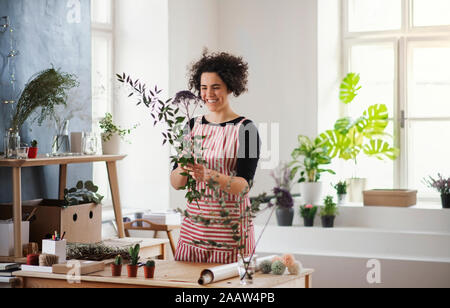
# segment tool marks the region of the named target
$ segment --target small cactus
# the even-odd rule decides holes
[[[146,267],[155,267],[155,261],[154,260],[150,260],[146,262]]]
[[[31,142],[31,147],[36,148],[38,144],[39,143],[35,140],[34,140],[32,141]]]
[[[132,266],[138,265],[139,257],[140,246],[141,245],[137,244],[133,247],[130,247],[129,250],[130,257],[131,263]]]
[[[265,274],[269,274],[272,270],[272,262],[268,260],[264,260],[266,261],[261,262],[260,267],[262,273]]]
[[[286,269],[286,265],[281,261],[275,261],[272,265],[271,267],[273,274],[278,275],[283,275]]]
[[[121,255],[117,255],[115,258],[114,264],[118,266],[118,265],[122,265],[122,260],[123,260]]]

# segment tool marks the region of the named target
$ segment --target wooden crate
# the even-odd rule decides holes
[[[63,201],[57,200],[35,200],[24,202],[22,206],[23,217],[27,217],[36,208],[34,216],[30,222],[30,242],[38,243],[41,249],[42,240],[58,231],[61,235],[66,232],[64,239],[71,243],[79,243],[88,244],[101,242],[102,238],[102,207],[93,203],[67,207],[68,208],[62,208]],[[8,219],[12,217],[12,205],[4,205],[0,207],[0,219]]]
[[[409,207],[417,204],[417,190],[369,190],[363,192],[364,202],[364,206],[381,206],[404,207]]]

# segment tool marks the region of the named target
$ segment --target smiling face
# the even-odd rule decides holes
[[[217,73],[203,73],[201,77],[201,97],[205,103],[210,112],[219,112],[225,110],[229,107],[228,96],[231,92],[228,89],[226,85]]]

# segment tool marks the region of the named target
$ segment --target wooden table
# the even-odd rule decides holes
[[[98,155],[94,156],[55,157],[44,157],[40,156],[36,159],[28,159],[24,160],[12,159],[0,159],[0,167],[7,167],[12,168],[13,194],[13,210],[14,232],[14,259],[21,260],[23,256],[22,251],[21,223],[22,219],[22,204],[21,181],[21,169],[27,167],[32,167],[54,165],[59,165],[59,199],[63,199],[66,186],[67,176],[67,165],[72,164],[99,162],[106,162],[115,216],[118,230],[118,234],[120,238],[124,238],[124,231],[120,200],[116,162],[124,159],[126,155]],[[0,261],[7,260],[8,262],[12,258],[0,258]]]
[[[200,264],[181,262],[156,260],[155,279],[145,279],[143,276],[143,268],[139,269],[137,278],[128,278],[125,266],[123,269],[121,277],[112,277],[110,268],[106,267],[104,271],[91,274],[80,277],[79,283],[70,283],[65,275],[19,271],[12,274],[18,277],[22,280],[21,286],[25,288],[242,288],[310,288],[313,269],[304,269],[300,275],[284,275],[280,276],[257,273],[253,285],[245,286],[241,286],[238,277],[203,286],[199,285],[197,281],[202,270],[214,266],[211,264]]]

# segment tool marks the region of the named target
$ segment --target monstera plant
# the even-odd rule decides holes
[[[319,138],[328,150],[328,155],[332,158],[336,157],[346,160],[352,160],[357,164],[357,157],[362,153],[370,157],[374,157],[381,160],[388,159],[395,160],[399,154],[399,150],[388,142],[392,140],[392,136],[385,131],[389,123],[388,118],[389,118],[387,106],[384,104],[376,104],[371,106],[358,118],[345,117],[337,120],[332,130],[328,130],[321,134]],[[340,96],[341,102],[348,104],[352,102],[357,95],[357,91],[362,88],[359,85],[360,78],[358,74],[350,73],[344,79],[341,85],[341,92]]]

